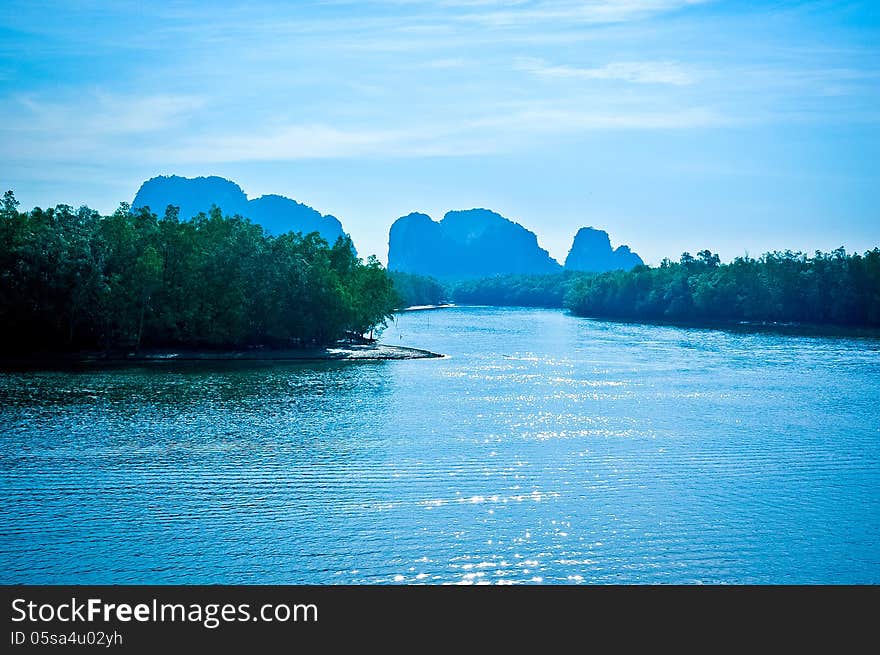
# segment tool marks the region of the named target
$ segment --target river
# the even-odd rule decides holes
[[[880,583],[880,340],[678,328],[592,321],[549,310],[464,307],[402,314],[382,334],[387,343],[425,348],[450,355],[440,360],[288,364],[182,364],[0,373],[0,583]]]

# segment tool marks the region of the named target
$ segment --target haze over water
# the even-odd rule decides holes
[[[140,367],[9,373],[0,376],[0,573],[3,583],[522,583],[880,583],[880,340],[705,330],[598,322],[548,310],[459,308],[401,314],[382,340],[447,353],[447,359],[392,362]]]

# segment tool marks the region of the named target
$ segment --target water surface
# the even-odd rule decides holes
[[[383,341],[448,353],[447,359],[364,363],[184,365],[0,373],[0,582],[9,583],[597,583],[879,583],[880,575],[880,341],[675,328],[592,321],[549,310],[457,308],[404,314],[384,332]]]

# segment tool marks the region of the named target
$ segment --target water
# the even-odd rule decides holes
[[[597,322],[542,310],[460,308],[404,314],[383,335],[386,342],[424,347],[452,355],[444,360],[293,365],[203,365],[0,374],[0,470],[0,582],[9,583],[609,583],[879,583],[880,574],[880,341],[686,329]]]

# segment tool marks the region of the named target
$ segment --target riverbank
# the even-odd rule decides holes
[[[252,361],[275,362],[326,361],[380,361],[443,358],[442,354],[422,349],[377,343],[367,344],[355,344],[340,343],[326,348],[280,349],[262,347],[239,350],[146,349],[139,352],[121,353],[84,352],[72,353],[41,353],[29,355],[0,357],[0,367],[37,367],[61,364],[118,364],[122,363],[157,364],[179,362],[205,362]]]

